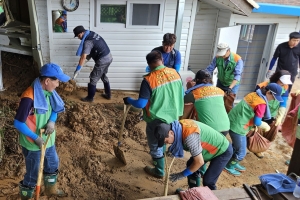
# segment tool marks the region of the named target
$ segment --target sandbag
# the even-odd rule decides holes
[[[224,102],[225,108],[227,113],[229,113],[233,106],[234,101],[236,96],[236,94],[232,93],[231,92],[228,96],[225,92],[224,98]]]
[[[276,121],[273,121],[270,125],[269,123],[270,127],[270,130],[267,132],[266,132],[261,131],[262,134],[263,132],[263,137],[264,137],[270,141],[271,142],[275,140],[278,130],[278,126],[275,126]]]
[[[250,130],[247,135],[247,147],[251,152],[256,153],[264,152],[265,151],[270,147],[271,143],[267,138],[263,137],[261,129],[256,128],[255,130]]]
[[[298,123],[298,117],[299,116],[295,115],[292,117],[285,117],[285,119],[282,125],[282,130],[281,128],[282,135],[285,139],[289,146],[294,147],[294,145],[296,138],[296,130]],[[289,108],[287,112],[288,113],[296,107],[300,102],[300,95],[296,96],[294,92],[290,95],[292,98]]]

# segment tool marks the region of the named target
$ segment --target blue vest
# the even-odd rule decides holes
[[[90,34],[86,37],[85,41],[92,40],[93,44],[93,48],[92,48],[90,53],[89,56],[92,57],[93,60],[96,61],[102,58],[110,53],[110,50],[108,46],[102,37],[96,33],[92,31],[90,31]]]
[[[173,48],[171,52],[168,54],[170,54],[169,58],[169,62],[167,63],[166,64],[164,60],[164,65],[167,67],[174,68],[175,63],[176,55],[178,55],[178,50],[177,50]],[[162,53],[162,54],[166,53],[163,51],[163,47],[161,46],[156,48],[155,48],[151,51],[158,51]]]

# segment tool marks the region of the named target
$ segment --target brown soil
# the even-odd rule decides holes
[[[116,144],[123,114],[122,98],[126,96],[138,97],[136,92],[129,92],[113,91],[113,98],[109,101],[104,99],[99,95],[102,90],[98,90],[94,103],[83,103],[78,99],[86,95],[86,88],[76,88],[71,83],[62,85],[57,90],[66,103],[66,112],[60,114],[56,125],[57,137],[56,145],[60,160],[59,187],[67,193],[68,197],[58,198],[63,200],[76,199],[86,200],[91,199],[106,199],[127,200],[163,196],[164,186],[164,181],[148,176],[143,170],[144,165],[151,165],[151,158],[149,154],[145,132],[145,123],[139,121],[139,109],[130,109],[125,125],[125,130],[122,134],[124,141],[121,148],[124,152],[128,164],[125,166],[115,157],[112,145]],[[7,53],[2,53],[4,86],[6,90],[0,93],[0,134],[4,136],[3,140],[5,152],[0,167],[0,199],[18,199],[18,182],[22,179],[25,172],[24,159],[18,141],[18,132],[13,126],[13,121],[21,93],[29,86],[36,76],[31,57]],[[276,139],[266,153],[263,159],[259,159],[250,152],[242,162],[248,169],[239,177],[234,177],[224,172],[221,175],[217,183],[219,189],[234,187],[241,187],[243,183],[252,184],[259,183],[258,176],[265,173],[275,173],[275,169],[286,174],[287,166],[283,163],[290,157],[292,150],[286,143],[279,132]],[[171,172],[179,172],[185,168],[185,163],[189,156],[186,151],[184,159],[176,159],[172,168]],[[187,188],[186,179],[178,182],[169,184],[169,194],[174,194],[177,187]],[[55,197],[44,197],[44,199],[59,199]],[[299,86],[299,80],[295,84]]]

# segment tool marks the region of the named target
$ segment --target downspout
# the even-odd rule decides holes
[[[175,25],[174,32],[177,38],[174,48],[178,50],[180,49],[181,36],[182,30],[183,19],[185,4],[185,0],[177,0],[177,7],[176,12]]]
[[[215,46],[216,38],[218,30],[218,25],[217,27],[219,15],[220,9],[218,9],[216,17],[215,26],[214,31],[215,29],[214,34],[212,45],[213,44],[211,51],[211,59],[209,60],[212,60],[214,58],[215,52],[214,53],[215,49]]]

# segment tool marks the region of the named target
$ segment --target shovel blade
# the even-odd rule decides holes
[[[114,145],[113,147],[115,155],[122,163],[126,165],[127,164],[124,153],[120,148],[119,146]]]

